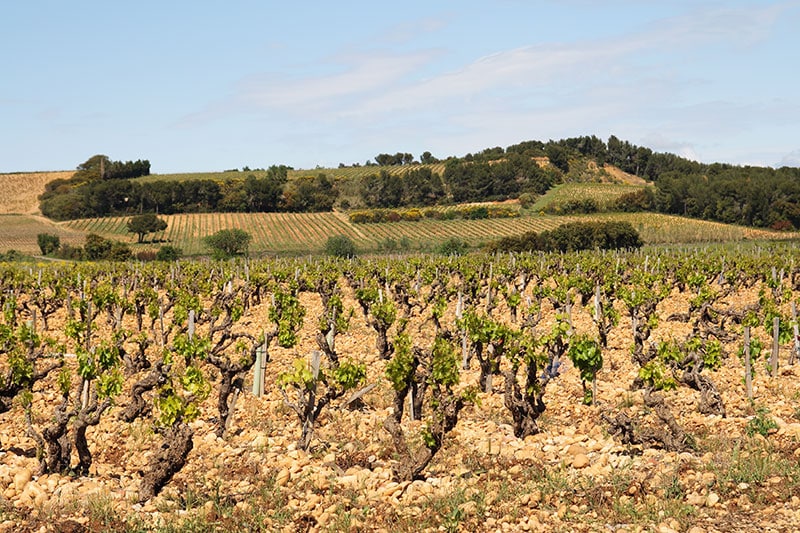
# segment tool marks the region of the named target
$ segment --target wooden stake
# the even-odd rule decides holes
[[[796,304],[793,300],[792,305],[793,327],[794,344],[794,348],[789,357],[788,364],[793,365],[797,357],[800,356],[800,329],[798,325],[797,308]]]
[[[752,403],[753,397],[752,374],[751,362],[750,341],[750,327],[745,325],[744,332],[744,348],[745,370],[745,381],[747,397]]]
[[[780,317],[774,317],[773,322],[773,340],[772,353],[770,359],[771,371],[771,375],[773,378],[777,376],[778,363],[779,351],[780,347],[779,342],[779,335]]]

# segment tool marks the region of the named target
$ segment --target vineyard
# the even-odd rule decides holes
[[[320,253],[329,237],[339,235],[349,236],[361,252],[378,252],[387,241],[405,241],[409,250],[431,251],[450,238],[463,239],[476,248],[504,236],[518,235],[528,231],[539,232],[552,229],[564,223],[582,220],[619,220],[631,223],[647,244],[689,243],[781,239],[791,238],[795,235],[650,213],[612,214],[608,213],[580,216],[561,216],[533,215],[510,219],[456,220],[441,220],[425,219],[417,221],[365,224],[352,224],[345,215],[338,213],[227,213],[223,214],[186,214],[161,216],[168,224],[167,230],[147,237],[155,240],[157,244],[147,243],[142,247],[154,247],[161,243],[168,243],[180,247],[189,255],[209,253],[202,243],[203,237],[225,228],[241,228],[254,236],[250,249],[252,253],[307,254]],[[63,228],[85,233],[96,233],[104,237],[134,243],[135,237],[126,232],[127,217],[76,220],[58,224]]]
[[[641,190],[643,187],[639,185],[602,183],[563,183],[554,187],[536,201],[532,207],[532,211],[542,211],[552,204],[562,204],[566,202],[585,200],[594,200],[600,209],[606,209],[618,198],[627,194]]]
[[[414,168],[429,168],[435,173],[441,175],[444,171],[444,162],[430,165],[397,166],[367,166],[289,170],[288,175],[289,179],[309,177],[315,177],[322,172],[335,180],[358,180],[368,175],[385,171],[392,175],[400,175]],[[240,180],[251,174],[258,178],[264,178],[268,172],[264,170],[249,170],[233,171],[165,174],[154,174],[136,179],[143,182],[162,181],[182,181],[206,179],[220,182],[231,179]]]
[[[387,258],[351,261],[284,259],[217,263],[0,265],[0,373],[0,529],[7,531],[69,530],[454,531],[790,531],[800,522],[800,396],[797,303],[800,298],[800,250],[791,245],[651,249],[646,252]]]
[[[75,246],[82,245],[85,239],[85,234],[70,228],[58,226],[48,220],[41,217],[30,215],[0,215],[0,251],[13,249],[24,253],[35,254],[40,252],[37,243],[37,234],[42,233],[57,234],[62,242]]]

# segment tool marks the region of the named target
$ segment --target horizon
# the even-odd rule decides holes
[[[770,167],[800,166],[800,99],[794,59],[800,54],[800,1],[674,1],[668,3],[614,0],[601,4],[580,0],[527,2],[506,0],[493,3],[410,2],[397,11],[378,10],[364,1],[303,6],[240,1],[217,6],[210,2],[140,2],[133,7],[90,0],[76,6],[49,0],[36,0],[4,7],[5,82],[0,88],[0,173],[71,170],[97,153],[117,161],[149,159],[154,174],[205,172],[286,165],[300,170],[366,163],[380,153],[411,153],[417,160],[425,150],[440,159],[523,142],[595,135],[605,142],[611,134],[637,145],[703,162]]]

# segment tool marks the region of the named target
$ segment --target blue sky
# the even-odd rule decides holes
[[[140,0],[136,2],[30,0],[2,3],[0,15],[0,172],[71,169],[98,152],[117,160],[149,159],[155,173],[205,171],[286,164],[300,169],[367,161],[382,152],[432,153],[436,157],[457,156],[495,146],[584,135],[610,136],[707,162],[800,167],[800,1],[510,0],[485,1],[321,2]]]

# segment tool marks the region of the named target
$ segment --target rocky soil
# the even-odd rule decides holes
[[[495,380],[495,393],[479,395],[480,404],[464,409],[457,425],[419,481],[398,483],[392,476],[396,457],[390,437],[381,425],[391,410],[391,387],[384,376],[385,362],[377,359],[373,334],[357,313],[350,331],[337,339],[341,356],[368,362],[367,381],[377,384],[358,409],[328,408],[323,413],[309,452],[296,449],[301,427],[294,413],[286,406],[275,382],[276,376],[315,348],[313,333],[320,306],[316,296],[303,295],[308,312],[299,347],[289,350],[273,349],[266,395],[257,398],[246,392],[239,400],[233,431],[224,441],[214,434],[214,394],[203,406],[202,416],[191,424],[196,433],[189,461],[156,498],[137,504],[140,475],[159,442],[149,422],[122,423],[117,416],[128,399],[124,392],[98,426],[89,429],[89,441],[94,460],[89,476],[37,475],[39,464],[19,406],[0,416],[0,531],[250,531],[654,531],[661,532],[794,531],[800,528],[800,365],[787,366],[789,346],[782,347],[779,377],[771,378],[761,365],[755,376],[755,404],[746,399],[736,342],[728,345],[724,367],[709,374],[716,381],[728,411],[725,418],[698,413],[698,393],[686,387],[665,393],[668,405],[695,445],[686,452],[623,445],[611,435],[600,415],[624,412],[633,417],[649,415],[640,391],[630,390],[638,371],[630,359],[630,321],[625,316],[612,334],[599,380],[597,406],[583,405],[579,374],[571,365],[547,387],[540,434],[522,440],[514,437],[509,414],[503,405],[501,376]],[[55,387],[35,390],[34,422],[44,423],[56,400]],[[650,340],[686,336],[688,325],[662,321]],[[676,292],[658,308],[661,317],[688,309],[686,298]],[[745,430],[757,416],[772,419],[778,427],[750,437]],[[575,306],[574,322],[577,332],[594,332],[588,310]],[[461,373],[462,384],[477,384],[476,368]],[[757,289],[736,296],[738,305],[757,299]],[[266,316],[266,306],[254,310],[253,325]],[[403,421],[408,435],[418,424]]]

